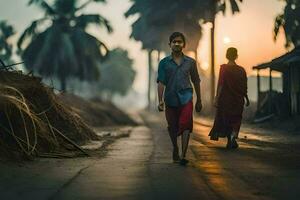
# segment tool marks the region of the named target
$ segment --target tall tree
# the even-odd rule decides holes
[[[13,26],[9,25],[6,21],[0,21],[0,59],[3,63],[4,64],[9,64],[13,61],[11,59],[13,51],[13,45],[8,41],[12,35],[13,36],[15,34],[15,30],[14,30]]]
[[[284,0],[286,1],[286,5],[284,9],[283,13],[278,15],[275,20],[274,31],[274,38],[276,41],[280,28],[283,28],[285,34],[286,40],[286,47],[290,47],[291,43],[295,46],[299,46],[300,44],[300,0]]]
[[[151,103],[151,83],[152,79],[151,75],[152,69],[152,50],[163,51],[169,51],[168,42],[168,37],[172,32],[177,31],[183,32],[187,37],[187,45],[186,50],[196,52],[199,41],[201,37],[201,27],[199,24],[199,19],[202,15],[201,8],[203,8],[202,1],[193,0],[188,3],[182,0],[175,1],[171,0],[160,1],[158,0],[133,0],[133,4],[125,14],[126,17],[139,14],[139,18],[133,23],[131,37],[138,41],[142,41],[142,47],[148,51],[149,74],[148,91],[148,102]]]
[[[203,20],[204,23],[208,22],[212,22],[211,37],[211,99],[214,99],[215,85],[215,52],[214,48],[215,44],[215,22],[216,16],[219,12],[223,12],[225,14],[227,8],[229,5],[233,14],[240,11],[239,10],[238,2],[243,2],[243,0],[190,0],[188,3],[183,0],[167,0],[163,1],[155,0],[132,0],[134,3],[125,15],[128,16],[139,13],[139,17],[132,27],[133,27],[132,37],[142,42],[144,48],[151,52],[154,49],[159,49],[159,44],[163,44],[163,41],[167,41],[167,35],[176,30],[180,31],[186,34],[188,39],[192,38],[191,42],[187,43],[192,46],[187,46],[188,50],[196,51],[201,35],[201,23],[199,26],[199,20]]]
[[[215,94],[215,26],[216,16],[219,12],[223,12],[224,16],[229,5],[233,15],[241,10],[239,8],[238,2],[243,2],[243,0],[207,0],[204,2],[206,2],[204,6],[206,7],[204,17],[203,16],[204,23],[209,22],[211,23],[211,38],[210,36],[211,42],[211,91],[211,95],[210,93],[211,101],[211,105],[213,105],[213,101]]]
[[[111,95],[108,96],[112,96],[114,94],[119,94],[123,96],[127,94],[128,90],[131,88],[135,78],[136,72],[133,68],[133,61],[132,59],[128,57],[128,52],[125,50],[118,48],[116,48],[111,51],[108,57],[104,63],[102,65],[101,69],[100,69],[102,77],[99,83],[99,89],[103,92],[104,92]]]
[[[83,9],[92,2],[105,2],[105,0],[88,0],[80,5],[80,0],[53,0],[51,4],[43,0],[30,0],[29,5],[34,4],[39,6],[44,12],[44,17],[40,19],[33,21],[31,25],[26,29],[19,39],[18,44],[19,49],[24,49],[22,56],[26,66],[29,70],[33,70],[46,77],[53,76],[57,77],[60,81],[62,90],[66,90],[67,79],[71,77],[77,77],[81,80],[93,81],[99,79],[99,63],[104,59],[108,52],[106,45],[95,37],[86,32],[87,27],[90,25],[104,26],[108,32],[113,31],[107,19],[98,14],[83,14]]]

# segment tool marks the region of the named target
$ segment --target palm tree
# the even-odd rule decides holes
[[[276,41],[279,31],[281,27],[284,29],[286,40],[286,47],[288,48],[292,43],[295,47],[300,45],[300,17],[300,0],[286,0],[286,5],[284,9],[284,12],[276,17],[274,28],[274,38]]]
[[[226,13],[226,10],[229,3],[233,15],[238,12],[240,11],[238,4],[238,2],[243,2],[243,0],[208,0],[205,5],[206,9],[205,10],[205,14],[204,19],[203,17],[204,23],[209,22],[211,23],[211,43],[211,93],[210,95],[211,99],[211,105],[213,105],[213,101],[215,94],[215,25],[216,15],[220,12]]]
[[[87,26],[91,24],[105,27],[108,32],[113,31],[107,19],[97,14],[83,14],[82,11],[89,3],[96,2],[104,2],[104,0],[88,0],[80,6],[78,0],[55,0],[50,4],[42,0],[31,0],[29,4],[33,3],[39,6],[44,12],[44,17],[40,19],[33,21],[31,25],[26,29],[19,39],[18,44],[19,49],[23,50],[22,55],[26,67],[30,70],[36,71],[40,74],[46,77],[56,76],[60,81],[62,90],[66,90],[67,79],[71,77],[77,77],[81,80],[93,81],[99,79],[99,71],[98,66],[108,53],[108,49],[105,44],[86,32]],[[27,46],[23,44],[30,42]]]
[[[13,50],[13,46],[8,41],[9,38],[15,34],[15,32],[14,28],[5,21],[0,21],[0,61],[2,66],[3,66],[8,63],[12,63],[11,58]]]
[[[158,49],[160,50],[165,47],[160,46],[161,37],[161,33],[164,33],[160,30],[162,29],[157,29],[150,23],[150,19],[149,15],[153,10],[153,5],[154,5],[152,0],[133,0],[134,3],[125,14],[125,18],[136,14],[140,14],[141,15],[132,25],[132,32],[130,36],[130,37],[135,39],[137,41],[141,41],[142,43],[142,49],[143,49],[147,50],[148,54],[148,107],[150,107],[151,101],[151,87],[153,70],[152,63],[152,54],[153,50]]]
[[[131,37],[138,41],[141,41],[143,46],[142,48],[148,50],[148,62],[149,64],[148,69],[149,73],[148,92],[148,102],[150,107],[151,99],[151,86],[153,70],[152,69],[152,54],[153,50],[168,52],[169,51],[168,42],[168,36],[175,31],[181,31],[187,36],[188,42],[186,50],[188,50],[196,52],[199,41],[201,37],[201,27],[198,22],[200,17],[203,17],[200,8],[202,8],[202,1],[194,0],[188,4],[181,0],[176,1],[170,0],[161,1],[155,0],[133,0],[134,4],[130,8],[124,15],[127,17],[137,14],[141,15],[133,24]],[[195,7],[199,8],[198,11]]]
[[[167,39],[167,37],[172,31],[177,30],[186,33],[188,39],[192,37],[191,47],[187,47],[188,50],[196,51],[201,35],[201,25],[199,25],[199,20],[203,19],[204,23],[208,22],[212,22],[211,37],[211,99],[214,99],[215,85],[215,65],[214,60],[215,22],[216,15],[222,11],[225,15],[226,8],[230,5],[232,13],[234,14],[239,11],[238,2],[243,2],[243,0],[190,0],[188,3],[183,0],[167,0],[163,1],[155,0],[133,0],[134,3],[125,15],[127,17],[138,13],[140,16],[136,22],[132,25],[133,31],[131,37],[143,42],[143,47],[149,51],[148,55],[151,56],[152,50],[162,49],[160,45],[164,43]],[[148,97],[150,93],[150,90],[148,90]],[[151,67],[149,66],[149,72]]]

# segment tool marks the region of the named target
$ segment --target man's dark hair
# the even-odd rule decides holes
[[[177,37],[181,37],[184,43],[185,46],[186,42],[185,37],[182,33],[178,32],[174,32],[170,35],[169,39],[169,43],[170,43]]]

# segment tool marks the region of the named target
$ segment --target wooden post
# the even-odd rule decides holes
[[[273,88],[272,90],[272,70],[270,67],[269,72],[269,103],[268,107],[270,108],[268,108],[269,110],[270,115],[272,112],[272,101],[273,97],[272,92]]]
[[[260,93],[261,85],[260,80],[259,69],[257,69],[257,111],[259,109],[260,105],[260,99],[261,101],[260,97]]]
[[[270,67],[269,74],[269,91],[271,92],[273,90],[272,85],[273,87],[272,80],[272,70]]]

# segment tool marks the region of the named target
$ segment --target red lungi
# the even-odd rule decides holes
[[[190,101],[186,104],[178,107],[168,107],[167,105],[165,113],[167,122],[168,124],[168,129],[171,134],[179,136],[184,132],[182,131],[189,130],[191,133],[193,129],[193,103],[194,102]]]

